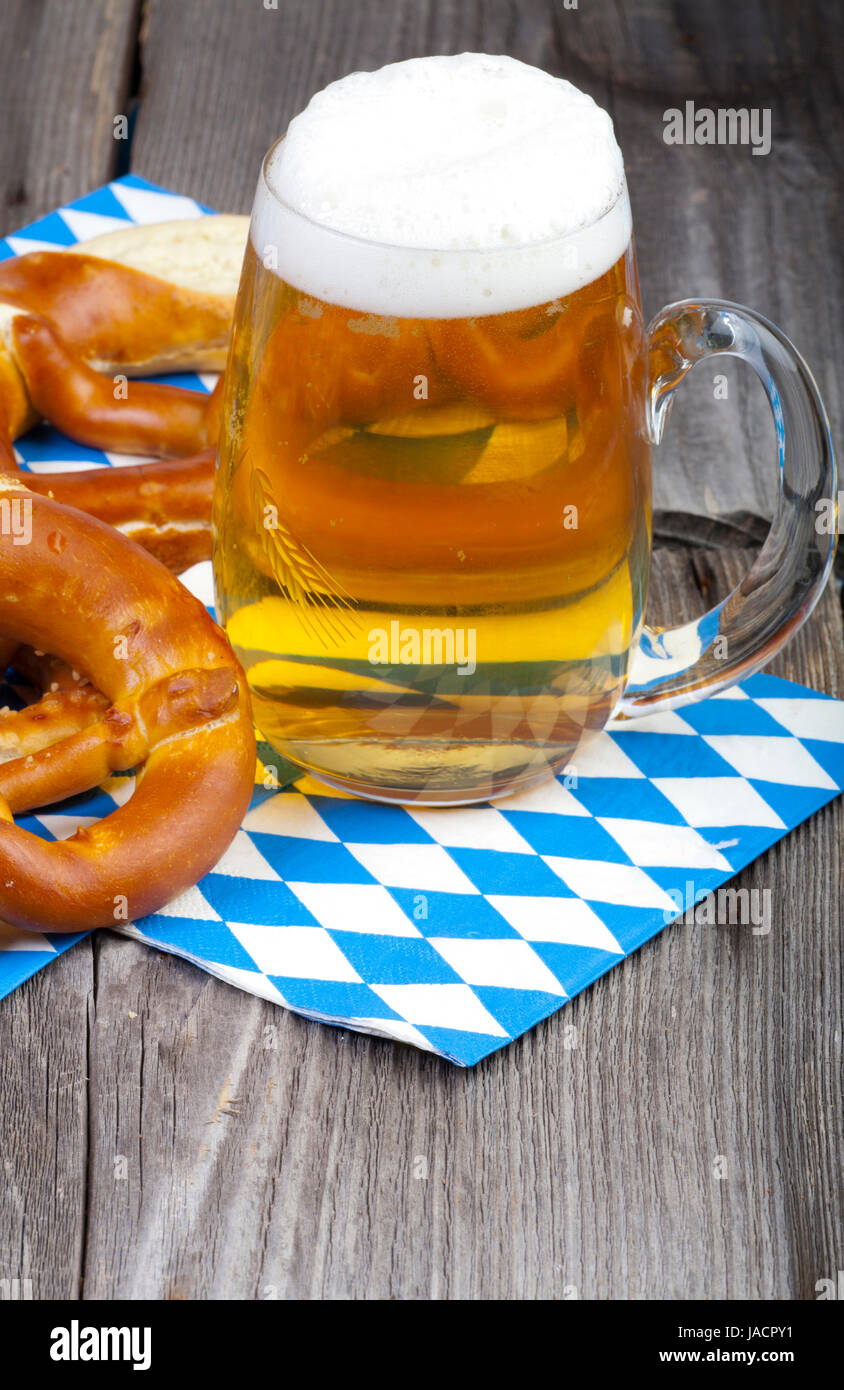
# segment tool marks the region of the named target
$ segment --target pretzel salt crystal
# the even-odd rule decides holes
[[[194,883],[215,864],[235,834],[250,800],[255,762],[255,744],[245,678],[223,634],[200,603],[165,568],[107,524],[30,491],[19,478],[0,474],[0,500],[27,510],[26,544],[0,530],[0,634],[42,652],[51,652],[86,677],[107,699],[107,708],[95,711],[97,717],[58,741],[0,764],[0,917],[22,929],[58,932],[85,930],[153,912]],[[110,774],[143,764],[132,799],[106,818],[63,841],[46,842],[12,823],[13,814],[97,786]]]

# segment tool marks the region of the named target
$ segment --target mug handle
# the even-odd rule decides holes
[[[806,620],[822,592],[831,568],[837,540],[837,471],[826,414],[812,375],[799,353],[779,329],[751,310],[726,301],[701,299],[676,302],[661,310],[649,327],[648,427],[653,443],[660,443],[675,389],[695,363],[720,354],[748,361],[764,385],[774,415],[778,456],[778,503],[769,534],[751,570],[729,596],[698,619],[678,627],[656,628],[644,625],[632,662],[629,682],[614,716],[622,719],[673,708],[719,692],[762,667]]]

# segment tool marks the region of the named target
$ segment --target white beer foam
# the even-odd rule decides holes
[[[268,155],[253,211],[252,238],[257,254],[298,290],[343,306],[380,315],[446,317],[497,313],[537,304],[571,292],[603,274],[627,248],[631,227],[622,159],[608,114],[571,84],[506,56],[466,54],[409,60],[369,73],[354,73],[319,92]]]

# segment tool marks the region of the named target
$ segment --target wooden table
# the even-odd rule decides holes
[[[841,1267],[842,804],[830,805],[740,875],[739,886],[772,889],[773,925],[767,938],[736,928],[671,927],[524,1038],[468,1072],[404,1047],[308,1022],[226,986],[183,962],[106,933],[85,940],[0,1004],[0,1158],[0,1280],[30,1280],[34,1298],[537,1298],[815,1298],[815,1283]],[[348,71],[427,52],[504,51],[570,77],[611,110],[626,157],[647,313],[682,295],[713,294],[751,303],[791,333],[814,367],[834,423],[840,416],[842,343],[840,119],[835,56],[841,45],[841,7],[774,0],[711,0],[706,6],[656,0],[583,0],[575,11],[556,0],[285,0],[276,9],[248,0],[5,0],[0,64],[6,116],[0,128],[4,232],[128,169],[222,209],[247,211],[261,154],[314,90]],[[728,401],[716,401],[707,371],[684,387],[657,463],[657,550],[652,615],[692,616],[741,572],[773,509],[773,433],[759,386],[731,365]],[[771,108],[773,149],[763,158],[744,148],[664,145],[663,112],[692,98],[699,105]],[[831,587],[808,625],[771,670],[844,695],[840,605]],[[113,139],[114,116],[136,112],[132,143]]]

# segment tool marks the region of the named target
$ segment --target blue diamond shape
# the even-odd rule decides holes
[[[613,739],[632,762],[648,777],[665,776],[668,768],[672,777],[711,777],[736,776],[736,770],[698,736],[643,732],[612,733]]]
[[[0,997],[4,997],[56,958],[53,951],[11,951],[7,950],[0,953]],[[60,938],[62,944],[56,947],[59,953],[81,937],[75,936],[70,942],[65,938]]]
[[[559,982],[570,998],[623,959],[619,954],[583,946],[564,943],[530,942],[532,948]]]
[[[539,814],[528,831],[521,828],[521,818],[517,827],[538,853],[557,856],[606,861],[628,865],[632,862],[612,835],[591,816],[578,817],[572,816],[559,817]]]
[[[794,698],[797,692],[800,698],[829,699],[830,697],[823,693],[765,673],[757,673],[742,682],[740,688],[753,699],[768,698]]]
[[[617,904],[590,902],[590,906],[597,916],[614,936],[626,956],[631,952],[667,925],[661,909],[634,907]]]
[[[806,738],[799,740],[807,750],[839,788],[844,788],[844,743]]]
[[[77,240],[58,211],[54,211],[26,226],[21,232],[13,233],[14,236],[29,240],[43,241],[53,243],[58,247],[64,247],[78,244]]]
[[[330,1016],[336,1019],[370,1018],[397,1019],[401,1017],[364,983],[340,982],[271,975],[267,979],[277,988],[291,1008]]]
[[[471,940],[480,939],[522,939],[519,933],[514,930],[483,896],[391,888],[387,890],[424,937],[448,937]]]
[[[778,841],[787,831],[769,827],[747,826],[730,824],[722,827],[711,827],[699,828],[697,832],[711,847],[716,849],[730,864],[733,870],[737,871],[766,851],[770,846]],[[693,877],[699,871],[691,871],[688,877]],[[739,843],[734,844],[728,843],[735,840]],[[726,874],[720,877],[725,880]]]
[[[701,735],[730,734],[783,735],[783,728],[763,709],[751,700],[710,699],[683,707],[681,713],[684,722],[690,725]]]
[[[499,1037],[456,1029],[412,1024],[416,1031],[430,1042],[433,1048],[445,1058],[460,1066],[466,1067],[474,1065],[492,1052],[499,1050],[511,1040],[509,1037]]]
[[[448,852],[481,893],[561,897],[572,896],[571,890],[566,887],[552,870],[534,855],[497,851],[450,847]]]
[[[328,826],[342,841],[354,843],[385,843],[389,844],[432,843],[432,839],[402,807],[311,794],[308,799]]]
[[[138,920],[136,926],[155,943],[170,945],[177,952],[186,952],[203,960],[260,973],[254,961],[225,923],[205,920],[169,917],[165,911]]]
[[[201,891],[216,912],[227,922],[240,922],[258,925],[309,926],[316,927],[320,925],[288,886],[282,882],[252,879],[211,873],[201,881]]]
[[[108,184],[99,188],[67,205],[72,210],[92,213],[112,218],[118,218],[131,224],[131,219],[123,206],[116,197]]]
[[[727,876],[721,868],[691,868],[681,865],[655,867],[649,866],[647,870],[648,876],[666,892],[674,896],[679,894],[683,904],[692,893],[696,899],[725,881]],[[694,884],[694,890],[689,890],[687,884]]]
[[[583,778],[573,793],[578,801],[595,817],[612,817],[639,820],[665,824],[685,825],[686,821],[668,799],[647,779],[633,779],[602,777]]]
[[[255,831],[249,834],[255,846],[281,877],[291,882],[338,883],[376,883],[375,879],[342,844],[269,834]]]
[[[788,830],[811,815],[827,802],[838,795],[837,790],[817,788],[789,786],[756,779],[748,779],[749,783],[785,823]],[[769,828],[767,832],[770,842],[780,837],[784,833]]]
[[[371,984],[463,983],[462,979],[427,941],[418,939],[331,930],[328,934],[364,981]]]
[[[15,823],[19,828],[27,831],[38,838],[51,843],[55,840],[55,836],[40,823],[32,813],[27,813],[15,816]],[[50,813],[55,813],[55,807],[41,808]]]
[[[541,991],[490,986],[473,986],[473,990],[487,1010],[512,1038],[516,1036],[559,1009],[564,1002],[560,995]]]

